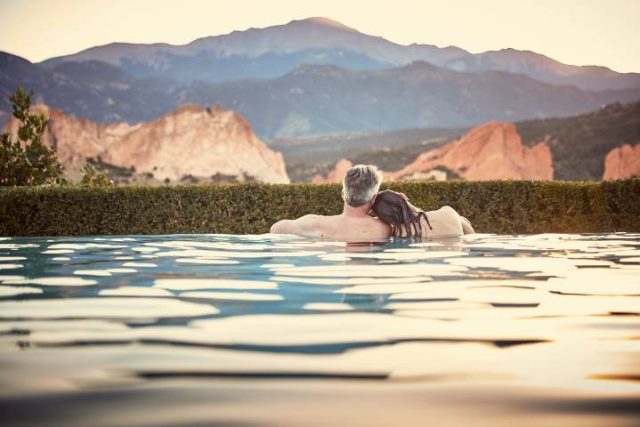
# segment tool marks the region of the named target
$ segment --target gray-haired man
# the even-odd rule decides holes
[[[292,234],[331,239],[354,241],[375,241],[385,239],[389,236],[390,231],[389,226],[380,220],[369,215],[372,206],[382,181],[382,175],[375,166],[367,165],[356,165],[347,171],[343,180],[342,197],[344,201],[343,211],[340,215],[327,216],[309,214],[294,220],[282,220],[274,224],[271,228],[271,233]]]

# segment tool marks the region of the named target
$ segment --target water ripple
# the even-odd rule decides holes
[[[198,389],[224,383],[226,392],[238,386],[237,403],[263,408],[257,403],[295,379],[301,404],[311,408],[318,404],[313,387],[328,387],[322,396],[340,395],[345,385],[369,384],[360,393],[376,392],[380,399],[393,398],[395,392],[381,384],[411,384],[412,397],[438,386],[466,395],[470,402],[481,402],[485,395],[469,391],[476,387],[494,387],[510,399],[521,393],[547,393],[559,402],[556,407],[539,396],[529,401],[541,401],[547,414],[570,411],[592,413],[583,402],[634,398],[640,391],[640,234],[616,233],[599,235],[548,234],[528,236],[469,235],[459,239],[436,241],[392,241],[376,245],[356,245],[276,235],[242,236],[220,235],[122,236],[41,238],[0,238],[0,379],[3,385],[0,401],[1,408],[19,408],[29,392],[55,400],[67,392],[89,396],[106,387],[119,387],[122,394],[183,380],[197,399]],[[182,394],[171,394],[170,401],[146,396],[157,407],[172,407]],[[71,425],[88,425],[81,415]],[[637,414],[622,404],[622,413]]]

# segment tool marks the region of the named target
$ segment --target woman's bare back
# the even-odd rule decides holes
[[[444,206],[438,210],[425,212],[428,220],[428,222],[423,216],[420,220],[421,228],[423,237],[428,238],[458,237],[465,234],[469,234],[474,232],[473,228],[468,220],[460,215],[451,206]],[[401,237],[406,237],[407,235],[405,227],[401,225]]]

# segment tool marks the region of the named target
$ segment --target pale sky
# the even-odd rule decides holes
[[[35,0],[0,0],[0,49],[36,62],[55,56],[73,53],[94,46],[116,41],[140,43],[162,42],[184,44],[200,37],[223,34],[252,27],[265,27],[314,16],[328,17],[368,34],[380,36],[401,44],[426,43],[441,46],[455,45],[475,53],[509,47],[536,51],[568,64],[581,65],[604,65],[621,72],[640,72],[640,0],[338,0]]]

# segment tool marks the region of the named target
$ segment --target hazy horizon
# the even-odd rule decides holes
[[[127,2],[100,0],[84,3],[79,0],[32,0],[5,0],[0,6],[0,19],[4,30],[0,35],[0,49],[36,62],[57,56],[71,54],[91,47],[117,42],[186,44],[198,38],[226,34],[230,32],[285,24],[290,21],[319,16],[332,19],[366,34],[383,37],[393,42],[406,45],[413,43],[460,47],[473,53],[510,48],[533,51],[571,65],[601,65],[620,72],[640,72],[640,46],[632,41],[640,36],[637,24],[640,20],[640,2],[631,0],[599,1],[588,4],[575,0],[566,0],[559,4],[548,0],[516,4],[502,0],[486,0],[481,3],[467,0],[456,0],[445,5],[429,1],[388,1],[368,2],[365,7],[359,2],[346,3],[333,0],[301,4],[288,0],[280,0],[266,3],[249,0],[241,0],[232,8],[220,1],[183,0],[179,9],[147,0],[134,0]]]

